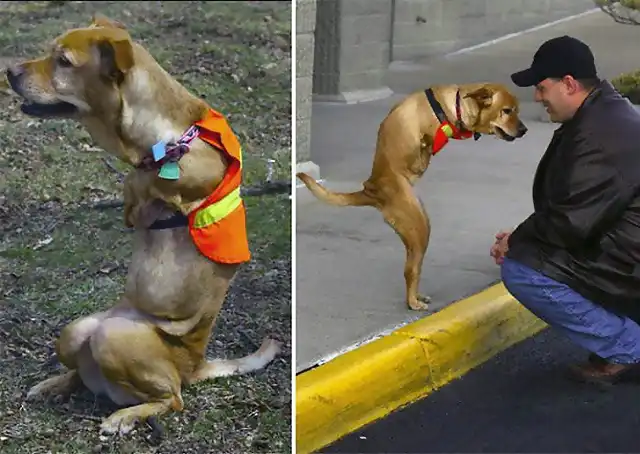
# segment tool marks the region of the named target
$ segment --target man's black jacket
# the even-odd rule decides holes
[[[513,232],[509,240],[509,257],[533,268],[553,279],[566,284],[593,302],[628,315],[636,320],[640,320],[640,113],[606,81],[602,81],[588,97],[573,118],[556,130],[547,150],[541,160],[536,173],[533,186],[534,213]]]

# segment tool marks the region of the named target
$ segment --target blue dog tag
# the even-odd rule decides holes
[[[162,159],[166,154],[165,147],[166,149],[166,143],[163,141],[159,141],[159,142],[154,145],[153,144],[152,151],[154,159],[156,162]]]
[[[169,180],[175,180],[179,179],[179,167],[177,162],[167,162],[162,166],[158,175],[161,178]]]

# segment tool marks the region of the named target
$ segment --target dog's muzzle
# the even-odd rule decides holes
[[[77,112],[77,107],[69,102],[62,101],[51,103],[40,103],[29,100],[25,95],[21,87],[20,81],[24,74],[24,69],[19,65],[10,66],[6,71],[6,77],[12,90],[17,94],[22,97],[24,101],[20,107],[23,113],[35,117],[56,117],[60,116],[64,117],[72,115]]]
[[[518,127],[517,133],[517,137],[522,137],[527,133],[528,129],[525,125],[521,122]]]

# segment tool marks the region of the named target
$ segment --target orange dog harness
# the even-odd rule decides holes
[[[456,120],[455,125],[448,120],[444,111],[439,103],[435,98],[432,89],[426,89],[425,93],[432,109],[441,124],[436,132],[432,146],[432,155],[437,154],[448,142],[450,137],[456,140],[464,140],[472,137],[476,140],[480,139],[480,134],[464,129],[461,118],[460,97],[459,90],[456,94]]]
[[[214,261],[222,263],[236,264],[248,261],[251,257],[248,243],[245,206],[240,193],[240,187],[242,180],[242,150],[239,142],[223,115],[210,108],[207,116],[194,124],[200,129],[199,137],[203,140],[226,154],[230,162],[222,181],[208,198],[197,208],[188,214],[189,230],[194,243],[202,254]]]
[[[161,141],[152,147],[153,155],[144,158],[139,167],[149,170],[159,169],[158,177],[177,181],[180,173],[178,162],[183,155],[189,151],[191,142],[197,137],[224,153],[229,164],[221,182],[202,204],[188,214],[186,218],[179,212],[168,220],[156,220],[150,229],[161,229],[188,226],[190,235],[199,252],[211,260],[219,263],[236,264],[248,261],[251,257],[247,235],[245,206],[240,193],[240,188],[242,181],[242,150],[239,142],[223,115],[210,108],[205,117],[190,127],[176,143],[167,144]]]

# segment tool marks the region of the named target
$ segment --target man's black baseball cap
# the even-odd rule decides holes
[[[530,68],[512,74],[511,78],[514,84],[520,87],[527,87],[536,85],[545,79],[550,77],[559,78],[570,75],[577,79],[584,78],[598,78],[593,55],[588,45],[578,39],[565,35],[548,40],[541,45],[535,54]]]

